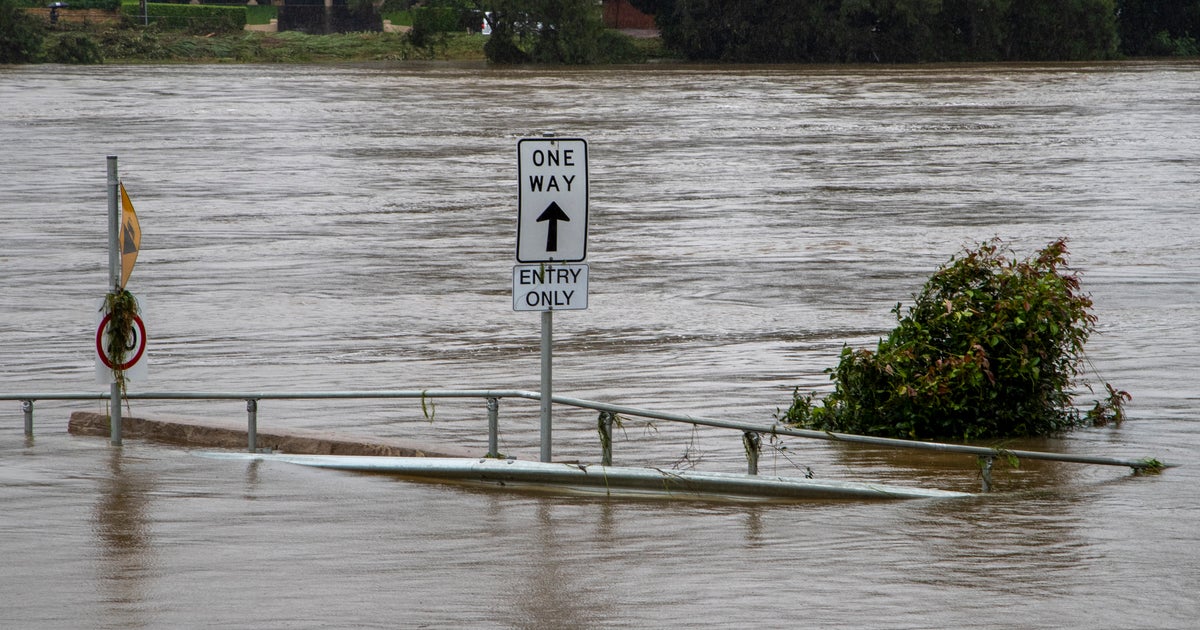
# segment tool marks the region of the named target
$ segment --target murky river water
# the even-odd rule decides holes
[[[68,436],[67,414],[99,403],[37,402],[35,439],[26,441],[18,402],[0,415],[0,626],[8,628],[359,627],[1195,627],[1200,616],[1200,521],[1196,376],[1200,374],[1200,63],[1137,63],[1108,65],[836,68],[655,67],[586,71],[503,70],[441,65],[390,67],[137,66],[0,68],[0,387],[6,393],[103,390],[93,381],[93,307],[106,289],[105,155],[114,154],[143,224],[143,251],[131,282],[149,328],[150,378],[132,391],[538,388],[538,314],[512,311],[517,139],[552,132],[589,140],[591,185],[589,309],[555,315],[556,393],[671,411],[768,423],[796,385],[821,388],[843,344],[868,345],[892,327],[891,306],[909,299],[932,270],[963,246],[999,235],[1024,254],[1066,235],[1101,322],[1089,355],[1100,376],[1133,393],[1128,424],[1018,446],[1184,463],[1158,477],[1065,464],[1030,464],[996,471],[1002,494],[951,502],[740,505],[569,499],[442,486],[277,465],[212,461],[163,445]],[[483,402],[439,402],[431,423],[416,402],[262,402],[259,424],[485,447]],[[980,481],[972,460],[791,441],[764,456],[770,470],[974,490]],[[740,435],[630,421],[615,443],[617,463],[743,469]],[[595,414],[556,409],[555,457],[596,461]],[[502,452],[537,459],[537,404],[508,401],[502,407]],[[244,417],[244,403],[136,403],[134,415]]]

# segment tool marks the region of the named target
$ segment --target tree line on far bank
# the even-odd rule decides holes
[[[655,17],[665,49],[686,59],[738,62],[887,62],[1104,60],[1129,56],[1200,56],[1200,0],[629,0],[633,6]],[[627,45],[601,24],[599,3],[592,0],[422,0],[425,6],[443,6],[486,15],[493,31],[485,52],[491,62],[610,63],[627,59]]]
[[[636,7],[654,16],[666,54],[692,60],[740,62],[864,63],[1097,60],[1134,56],[1200,56],[1200,0],[629,0]],[[493,63],[593,64],[635,62],[660,52],[604,26],[596,0],[386,0],[384,5],[456,14],[453,24],[489,24],[492,32],[482,52]],[[44,26],[20,7],[41,4],[33,0],[0,0],[0,63],[20,63],[44,59],[68,62],[96,57],[95,44],[85,33],[60,34],[50,55],[42,47]],[[422,49],[437,45],[439,34],[424,21],[415,20],[407,43]],[[340,0],[349,7],[375,7],[376,0]],[[78,0],[72,8],[94,2],[116,4],[121,0]]]
[[[632,5],[656,18],[665,46],[690,59],[747,62],[905,62],[1094,60],[1131,56],[1200,55],[1200,0],[630,0]]]

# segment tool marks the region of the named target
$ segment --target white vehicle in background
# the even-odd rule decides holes
[[[540,22],[527,22],[514,21],[513,26],[519,32],[526,33],[535,31],[540,32],[544,25]],[[481,22],[481,35],[492,35],[492,12],[485,12]]]

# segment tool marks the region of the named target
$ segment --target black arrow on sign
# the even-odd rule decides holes
[[[542,212],[536,220],[538,222],[549,221],[547,240],[546,251],[551,252],[557,252],[558,221],[564,221],[569,222],[570,218],[560,207],[556,202],[551,202],[549,206]]]

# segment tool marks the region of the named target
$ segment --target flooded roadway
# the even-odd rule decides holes
[[[67,413],[101,404],[37,402],[34,441],[24,439],[19,404],[0,417],[0,626],[29,628],[330,627],[793,627],[1192,627],[1200,610],[1200,509],[1196,504],[1196,375],[1200,373],[1200,207],[1200,110],[1194,98],[1200,63],[891,67],[656,67],[574,70],[491,70],[473,65],[0,67],[4,177],[0,181],[0,386],[6,393],[102,390],[93,382],[92,309],[105,290],[105,155],[115,154],[144,229],[143,250],[131,282],[149,329],[150,378],[132,391],[267,391],[473,388],[538,389],[538,315],[512,311],[517,140],[550,132],[589,140],[589,309],[555,316],[555,387],[560,394],[675,412],[768,423],[796,386],[822,388],[843,344],[870,345],[893,326],[892,306],[909,300],[930,272],[963,246],[1000,235],[1024,254],[1066,235],[1100,320],[1088,356],[1101,377],[1134,394],[1127,424],[1016,446],[1120,457],[1152,456],[1186,465],[1157,476],[1034,461],[996,473],[1003,495],[947,503],[739,505],[560,499],[269,465],[231,465],[165,446],[66,436]],[[486,446],[483,402],[438,402],[431,422],[417,402],[262,402],[259,424]],[[790,441],[764,454],[764,470],[975,491],[980,481],[972,460]],[[615,439],[616,463],[736,471],[745,467],[739,435],[630,421]],[[594,413],[555,409],[555,457],[597,461]],[[501,405],[501,451],[537,459],[538,406],[512,401]],[[244,403],[137,403],[134,415],[245,417]]]

